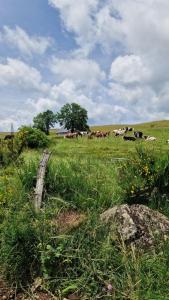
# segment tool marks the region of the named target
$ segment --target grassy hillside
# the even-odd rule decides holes
[[[86,137],[70,140],[57,137],[53,131],[50,137],[49,149],[52,153],[45,180],[45,190],[43,206],[39,214],[35,214],[32,203],[38,165],[44,149],[36,150],[25,149],[19,160],[0,170],[0,267],[2,275],[6,277],[12,286],[21,286],[29,289],[36,278],[40,278],[40,284],[41,288],[53,294],[60,299],[68,298],[85,300],[90,299],[139,300],[169,300],[168,280],[169,282],[168,266],[169,256],[168,243],[164,244],[159,243],[157,248],[144,251],[127,246],[121,241],[112,236],[107,227],[100,222],[100,213],[117,204],[128,203],[143,203],[159,210],[169,216],[168,200],[169,196],[169,160],[168,155],[169,145],[165,143],[169,136],[169,121],[162,121],[150,123],[134,125],[136,129],[143,131],[145,135],[152,135],[157,137],[157,142],[146,142],[142,140],[134,142],[126,142],[120,137],[116,137],[112,134],[104,139],[90,139]],[[112,130],[116,126],[92,128],[100,130]],[[34,300],[32,288],[29,293]],[[120,160],[116,158],[125,158],[126,160]]]
[[[163,128],[169,129],[169,120],[160,120],[162,121],[157,121],[149,122],[134,124],[116,124],[99,126],[91,126],[92,130],[106,130],[104,131],[110,130],[110,131],[117,128],[117,129],[120,128],[127,127],[125,126],[133,127],[138,130],[143,129],[141,130],[146,130],[162,128],[165,129]]]

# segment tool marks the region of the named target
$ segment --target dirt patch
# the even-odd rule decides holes
[[[58,227],[59,231],[62,232],[68,231],[78,227],[81,223],[83,223],[86,218],[86,216],[84,214],[76,212],[71,210],[72,211],[65,211],[59,214],[57,218],[54,221],[54,222]]]

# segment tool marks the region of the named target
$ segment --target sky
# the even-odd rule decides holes
[[[169,119],[169,0],[0,0],[0,131],[9,130],[12,122],[16,131],[20,125],[31,125],[34,116],[48,109],[57,113],[64,104],[75,102],[87,109],[90,125],[96,124],[135,123],[164,119]]]

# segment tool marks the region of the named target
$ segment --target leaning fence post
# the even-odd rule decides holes
[[[38,212],[40,210],[42,202],[43,194],[44,182],[46,170],[47,164],[51,154],[52,153],[47,151],[49,150],[45,150],[43,154],[42,160],[40,162],[37,174],[37,180],[35,190],[34,197],[34,201],[33,203],[35,211]]]

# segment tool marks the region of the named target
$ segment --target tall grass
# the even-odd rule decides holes
[[[45,183],[45,195],[43,204],[40,214],[35,214],[31,203],[35,185],[37,169],[40,158],[40,152],[26,152],[23,156],[23,163],[17,168],[11,167],[0,171],[0,266],[4,274],[12,284],[19,286],[32,283],[36,277],[41,276],[44,286],[61,299],[73,293],[77,294],[83,299],[98,299],[133,300],[165,300],[169,299],[168,283],[169,279],[168,265],[169,259],[169,248],[168,241],[164,244],[159,243],[158,248],[152,250],[148,249],[144,252],[133,247],[126,247],[123,241],[116,241],[106,226],[100,222],[100,213],[116,204],[131,202],[142,198],[151,206],[153,202],[155,207],[159,208],[163,207],[163,211],[167,213],[167,206],[169,178],[169,161],[166,157],[158,159],[155,155],[151,155],[142,149],[138,150],[138,154],[129,161],[131,162],[124,165],[120,163],[114,164],[110,159],[110,152],[106,150],[107,145],[111,146],[111,138],[102,145],[100,141],[96,142],[95,151],[92,155],[93,144],[86,155],[80,155],[85,152],[82,140],[68,144],[66,140],[57,145],[52,145],[53,155],[49,163]],[[57,221],[63,211],[65,212],[74,211],[85,214],[83,222],[79,225],[63,231]],[[136,188],[137,194],[130,193],[134,183]],[[98,153],[100,148],[105,153],[104,157]],[[151,201],[147,202],[151,195]],[[156,203],[155,196],[158,200]]]
[[[169,294],[167,284],[169,278],[168,269],[168,245],[166,244],[164,248],[160,248],[155,252],[142,253],[134,248],[126,248],[123,243],[115,244],[106,227],[100,224],[97,214],[92,214],[82,226],[66,235],[62,236],[55,233],[46,242],[40,250],[41,253],[42,269],[46,287],[52,291],[55,295],[60,295],[61,299],[72,293],[77,293],[87,299],[97,299],[97,297],[108,299],[128,299],[133,300],[148,299],[166,299]],[[109,290],[108,288],[110,284],[112,288]]]
[[[93,159],[87,158],[89,159],[66,159],[60,160],[56,159],[52,159],[49,164],[48,173],[46,181],[47,189],[48,193],[53,195],[62,197],[66,201],[77,207],[78,209],[85,210],[91,209],[94,210],[102,210],[103,208],[107,208],[116,203],[119,203],[117,179],[116,174],[116,168],[114,164],[107,164]]]

